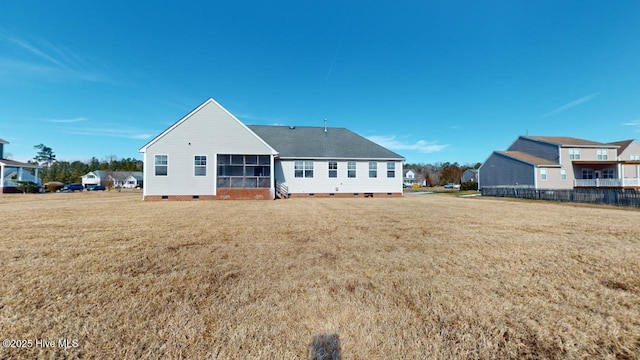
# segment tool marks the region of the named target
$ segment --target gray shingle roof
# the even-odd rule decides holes
[[[321,158],[344,159],[373,159],[384,160],[388,159],[403,160],[403,157],[345,128],[328,128],[326,133],[323,127],[314,127],[298,126],[292,127],[280,126],[249,125],[248,127],[278,152],[281,158]]]

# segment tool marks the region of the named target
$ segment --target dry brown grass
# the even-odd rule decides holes
[[[433,358],[605,358],[638,359],[640,351],[640,249],[639,212],[632,211],[429,195],[414,195],[396,199],[296,199],[273,201],[142,202],[138,193],[97,193],[0,196],[2,222],[0,333],[6,339],[79,339],[79,348],[0,349],[1,358],[131,358],[318,359],[327,353],[347,359],[394,358],[426,359]]]

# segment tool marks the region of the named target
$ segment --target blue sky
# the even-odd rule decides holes
[[[0,2],[0,137],[12,143],[5,148],[15,160],[27,160],[35,156],[34,144],[45,143],[62,160],[87,160],[93,156],[103,159],[110,155],[141,158],[138,149],[211,96],[246,124],[270,124],[322,126],[325,117],[331,126],[348,128],[406,157],[408,162],[458,162],[464,164],[484,161],[493,150],[506,149],[519,135],[571,136],[606,142],[640,137],[640,1],[441,1],[159,1],[49,1],[7,0]]]

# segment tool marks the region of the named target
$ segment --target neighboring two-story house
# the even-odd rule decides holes
[[[412,186],[415,182],[416,184],[416,174],[412,169],[408,169],[403,171],[403,184],[406,186]]]
[[[636,139],[612,143],[604,143],[568,137],[521,136],[505,151],[494,151],[479,169],[479,187],[512,186],[529,187],[539,189],[564,189],[597,187],[620,188],[640,188],[640,144]]]

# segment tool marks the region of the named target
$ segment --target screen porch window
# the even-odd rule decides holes
[[[594,178],[594,174],[593,169],[582,169],[582,178],[585,179],[592,179]]]
[[[206,176],[206,174],[207,156],[200,155],[196,155],[195,157],[194,155],[194,175],[197,176]]]
[[[375,161],[370,161],[369,164],[369,178],[376,178],[377,176],[377,162]]]
[[[217,156],[217,188],[269,188],[271,183],[270,164],[270,155],[243,155],[221,154]]]
[[[168,155],[155,155],[154,159],[155,171],[155,176],[167,176],[168,174]]]
[[[387,162],[387,178],[394,178],[395,176],[395,163],[390,161],[391,162]]]
[[[337,178],[337,170],[338,168],[337,161],[329,161],[328,166],[328,177],[331,178]]]

